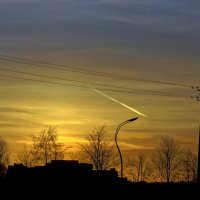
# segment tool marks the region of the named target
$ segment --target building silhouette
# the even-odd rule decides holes
[[[16,164],[8,166],[7,177],[8,180],[32,181],[36,182],[47,181],[56,182],[60,181],[64,181],[66,185],[79,185],[79,186],[84,184],[89,185],[101,184],[108,185],[112,183],[112,184],[119,181],[120,179],[116,170],[115,169],[105,170],[100,171],[94,170],[92,164],[82,163],[80,163],[76,160],[53,160],[49,163],[48,163],[44,166],[37,166],[28,168],[22,164]]]
[[[98,171],[93,169],[92,164],[80,163],[76,160],[53,160],[44,166],[37,166],[28,168],[22,164],[15,164],[8,167],[7,176],[5,180],[0,181],[1,194],[6,195],[7,199],[13,198],[13,194],[15,199],[42,199],[40,198],[49,199],[77,199],[75,198],[84,199],[107,199],[108,197],[112,199],[122,197],[122,199],[127,199],[131,197],[148,198],[153,197],[155,200],[157,196],[159,199],[165,197],[170,200],[171,196],[178,195],[180,198],[199,194],[199,188],[197,184],[191,183],[168,183],[170,184],[162,183],[138,183],[130,182],[123,178],[119,177],[117,172],[115,169]]]

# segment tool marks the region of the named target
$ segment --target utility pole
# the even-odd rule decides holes
[[[200,88],[198,86],[197,88],[197,98],[196,96],[198,102],[199,100],[200,102]]]
[[[200,123],[199,125],[199,137],[198,150],[198,160],[197,173],[197,183],[200,184]]]

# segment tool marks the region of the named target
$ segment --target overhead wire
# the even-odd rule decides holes
[[[57,85],[68,86],[82,88],[92,89],[91,88],[90,86],[77,85],[64,83],[48,81],[47,80],[35,79],[23,77],[15,76],[10,75],[0,74],[1,77],[6,77],[11,78],[24,80],[29,81],[31,81],[45,83]],[[95,89],[107,91],[118,92],[133,94],[133,93],[136,94],[141,94],[152,95],[165,96],[182,97],[186,98],[190,96],[184,95],[180,95],[164,94],[151,93],[140,91],[142,92],[138,91],[129,91],[116,89],[104,88],[95,87]]]
[[[150,94],[152,93],[157,94],[171,95],[178,96],[182,95],[184,94],[179,94],[164,92],[160,92],[149,90],[137,89],[125,87],[116,86],[105,84],[96,83],[92,82],[81,81],[72,79],[61,78],[59,77],[51,76],[39,74],[27,72],[23,72],[18,70],[14,70],[2,68],[0,68],[1,71],[5,71],[17,73],[22,74],[34,76],[45,78],[56,79],[56,80],[67,81],[75,82],[80,83],[92,85],[99,86],[115,88],[117,89],[128,90],[142,92],[146,92]]]
[[[193,88],[194,86],[186,84],[182,84],[170,82],[167,82],[155,80],[146,79],[137,77],[127,76],[123,76],[118,74],[101,72],[99,71],[86,69],[74,67],[64,66],[66,65],[53,64],[53,63],[36,60],[22,58],[13,56],[5,55],[0,55],[0,57],[4,57],[0,59],[1,60],[18,63],[30,65],[40,67],[58,70],[68,71],[78,73],[91,75],[96,76],[106,77],[119,79],[132,80],[138,81],[155,83],[160,84],[171,85],[176,86]],[[16,60],[13,60],[14,59]],[[31,62],[33,63],[30,63]]]

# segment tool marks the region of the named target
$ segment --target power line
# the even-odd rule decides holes
[[[96,73],[105,74],[114,75],[112,74],[106,73],[92,70],[79,68],[75,67],[71,67],[63,65],[57,64],[53,64],[49,62],[40,61],[36,60],[28,59],[18,57],[5,55],[0,55],[2,57],[6,57],[15,59],[27,61],[37,63],[48,65],[56,66],[61,67],[72,69],[83,71],[91,72]]]
[[[119,89],[136,91],[141,92],[146,92],[150,94],[150,93],[159,94],[172,95],[176,96],[182,95],[184,94],[177,94],[164,92],[160,92],[149,90],[134,89],[132,88],[122,87],[110,85],[104,84],[100,84],[92,82],[81,81],[72,79],[66,79],[58,77],[52,76],[43,75],[34,73],[24,72],[16,70],[7,69],[3,68],[0,68],[0,70],[12,72],[22,74],[34,76],[48,78],[64,81],[69,81],[81,83],[92,85],[98,86],[109,87],[115,88]]]
[[[26,78],[24,77],[13,76],[2,74],[0,74],[0,76],[5,77],[17,79],[21,79],[22,80],[38,82],[52,84],[57,85],[68,86],[82,88],[91,89],[91,87],[87,86],[78,85],[62,83],[49,81],[37,79]],[[133,91],[119,90],[115,89],[101,88],[95,87],[95,89],[107,91],[118,92],[133,94],[139,94],[152,95],[165,96],[178,97],[182,97],[186,98],[187,97],[188,99],[188,96],[184,95],[177,95],[163,94],[149,93],[145,92]]]
[[[11,62],[19,63],[37,66],[40,67],[49,68],[58,70],[69,71],[77,73],[87,74],[97,76],[113,78],[119,79],[132,80],[138,81],[155,83],[160,84],[171,85],[175,86],[188,87],[193,88],[194,86],[189,85],[185,84],[181,84],[169,82],[160,81],[147,79],[139,78],[138,77],[124,76],[118,74],[108,73],[92,70],[85,69],[74,67],[70,67],[62,65],[54,64],[47,62],[46,62],[35,60],[28,59],[17,57],[5,55],[0,55],[2,57],[7,57],[5,58],[0,58],[0,60],[3,60]],[[32,63],[28,63],[30,62],[34,62],[34,64]],[[11,59],[6,59],[6,58],[10,58]],[[51,66],[46,66],[46,65],[50,65]],[[29,61],[27,62],[24,61]],[[40,63],[38,64],[35,63]],[[13,60],[14,59],[16,60]],[[20,60],[22,61],[19,61]]]
[[[101,76],[102,75],[87,72],[74,70],[67,69],[56,67],[46,66],[38,64],[33,63],[29,63],[22,61],[12,60],[10,59],[0,58],[0,60],[3,60],[11,62],[25,64],[38,67],[43,68],[45,68],[57,70],[68,71],[77,73],[86,74]]]

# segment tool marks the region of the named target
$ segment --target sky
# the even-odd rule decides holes
[[[200,49],[200,40],[199,36],[200,28],[200,2],[195,0],[71,0],[0,0],[0,54],[47,62],[68,67],[78,68],[151,80],[191,86],[200,86],[200,61],[199,57]],[[194,95],[196,88],[157,83],[97,76],[86,74],[49,68],[44,68],[23,63],[11,62],[0,56],[0,110],[0,135],[8,141],[12,155],[16,154],[23,144],[31,142],[30,135],[39,134],[41,130],[50,125],[57,126],[58,133],[61,141],[75,149],[77,142],[84,142],[84,137],[96,127],[106,125],[109,138],[113,141],[116,128],[122,122],[130,118],[139,117],[135,122],[126,125],[120,130],[119,143],[123,153],[139,150],[152,150],[159,142],[160,138],[168,135],[173,137],[179,141],[183,148],[196,152],[197,148],[200,102],[190,98]],[[83,82],[90,82],[140,90],[149,90],[164,93],[182,94],[186,97],[167,96],[131,93],[103,90],[104,87],[98,87],[105,95],[94,91],[94,85],[82,83],[39,77],[3,70],[1,68],[47,76],[54,76],[64,79],[71,79]],[[7,76],[15,76],[46,81],[85,86],[89,88],[74,87],[12,78]],[[148,118],[136,113],[116,102],[111,100],[111,97],[131,107],[148,116]]]

